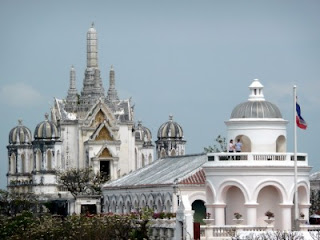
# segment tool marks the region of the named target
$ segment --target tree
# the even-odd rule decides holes
[[[99,173],[95,174],[92,168],[75,169],[74,168],[62,172],[58,172],[58,181],[61,185],[65,186],[70,193],[76,198],[79,194],[89,194],[87,195],[97,194],[97,195],[101,194],[101,184],[107,181],[108,179],[103,178]]]
[[[215,140],[215,144],[212,146],[204,147],[204,149],[205,153],[218,152],[226,152],[227,150],[227,145],[226,138],[221,136],[222,135],[218,135],[216,139]]]

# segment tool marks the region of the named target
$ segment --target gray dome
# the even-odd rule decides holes
[[[271,103],[267,101],[247,101],[236,106],[233,110],[231,114],[231,119],[238,118],[282,118],[282,115],[278,107],[272,103]]]
[[[11,130],[9,134],[9,144],[31,144],[32,139],[32,135],[30,130],[26,127],[22,125],[22,120],[19,120],[19,122],[18,126],[17,126],[12,129]]]
[[[144,145],[152,145],[152,136],[151,131],[147,128],[143,126],[142,125],[140,121],[139,120],[137,128],[135,130],[135,139],[138,140],[143,141],[144,143]]]
[[[181,126],[177,123],[173,121],[173,116],[169,116],[169,121],[166,122],[161,125],[158,131],[158,133],[157,135],[158,139],[167,138],[175,138],[182,139],[183,137],[183,130]]]
[[[37,139],[58,139],[59,137],[59,133],[57,128],[55,124],[52,122],[48,120],[48,114],[46,114],[45,117],[46,119],[37,125],[34,134],[34,138]]]

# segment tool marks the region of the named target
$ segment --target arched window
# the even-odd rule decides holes
[[[34,169],[34,163],[33,154],[30,154],[29,157],[29,167],[28,172],[30,172],[31,173]]]
[[[10,173],[14,174],[15,172],[16,174],[16,157],[14,153],[13,153],[10,158]]]
[[[160,156],[160,158],[164,158],[166,155],[166,154],[164,147],[161,151]]]
[[[36,170],[39,171],[41,170],[42,156],[41,151],[39,150],[37,150],[36,155]]]
[[[240,139],[240,141],[242,144],[241,151],[244,152],[251,152],[251,142],[250,138],[245,135],[240,135],[236,137],[234,141],[235,143],[239,140],[237,139]]]
[[[276,141],[276,152],[286,152],[286,138],[282,135],[278,137]]]
[[[46,169],[48,170],[52,170],[52,154],[51,150],[48,150],[47,153],[47,164]]]
[[[60,152],[59,149],[56,154],[56,165],[59,169],[59,167],[62,168],[62,165]]]
[[[26,171],[26,163],[25,154],[21,154],[21,173],[25,173]]]
[[[171,156],[176,156],[176,151],[177,150],[173,149],[171,151]]]
[[[145,165],[145,158],[143,154],[142,153],[141,159],[142,163],[142,167],[146,166]]]
[[[150,153],[148,159],[148,164],[152,163],[152,155]]]

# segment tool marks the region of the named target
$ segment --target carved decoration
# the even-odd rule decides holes
[[[92,123],[91,127],[92,126],[96,126],[103,122],[106,118],[106,117],[102,111],[101,112],[101,108],[97,114],[96,113],[95,119]]]
[[[102,158],[100,157],[104,158],[108,157],[112,157],[112,156],[108,149],[106,147],[101,153],[99,157]]]
[[[101,140],[105,140],[112,141],[113,139],[110,133],[106,127],[104,126],[100,131],[98,135],[95,140],[97,141]]]

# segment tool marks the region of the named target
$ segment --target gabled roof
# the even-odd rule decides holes
[[[157,160],[146,166],[118,179],[104,185],[102,189],[129,188],[133,188],[146,186],[165,185],[171,185],[175,183],[190,184],[202,184],[204,175],[200,175],[203,173],[197,173],[203,168],[201,168],[204,163],[207,162],[207,158],[206,154],[199,154],[197,155],[190,155],[171,157],[161,159]],[[199,178],[198,181],[194,179]],[[196,174],[196,176],[192,175]]]

